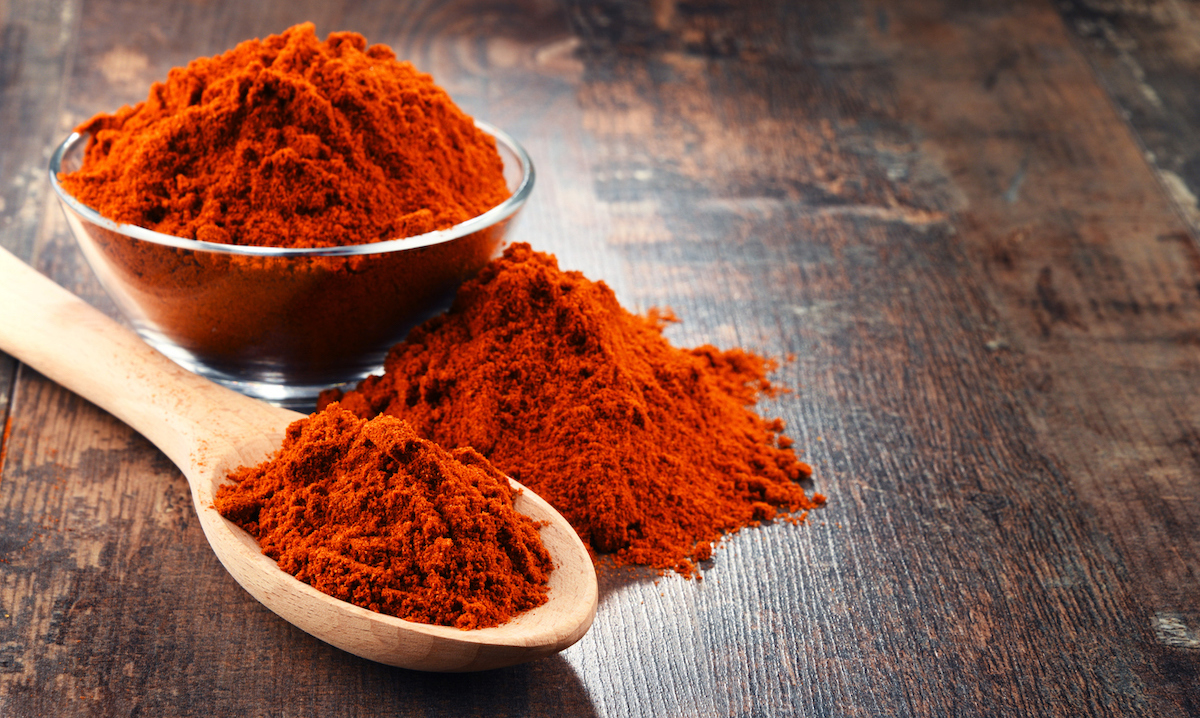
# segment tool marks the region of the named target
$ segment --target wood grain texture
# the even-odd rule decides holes
[[[776,376],[796,391],[759,406],[784,418],[831,502],[806,523],[749,529],[724,542],[700,582],[613,572],[601,575],[601,603],[592,632],[559,657],[476,676],[428,676],[367,663],[313,640],[263,610],[222,572],[199,531],[180,475],[147,443],[115,420],[22,367],[8,396],[13,427],[0,485],[0,711],[5,715],[683,715],[720,716],[1028,715],[1165,716],[1200,714],[1200,419],[1194,387],[1200,383],[1200,265],[1180,203],[1163,181],[1164,161],[1147,162],[1149,130],[1121,114],[1125,91],[1072,24],[1084,2],[778,1],[356,2],[91,2],[85,6],[8,0],[0,21],[65,41],[43,57],[43,75],[18,74],[1,91],[0,134],[30,138],[0,149],[6,229],[0,240],[100,306],[104,303],[41,188],[17,191],[9,177],[41,172],[37,134],[136,99],[171,66],[307,19],[321,32],[356,29],[433,73],[467,110],[512,132],[534,156],[540,182],[515,234],[613,287],[626,307],[671,306],[683,321],[667,333],[681,347],[708,342],[794,358]],[[1168,52],[1125,47],[1133,58],[1172,57],[1170,88],[1197,82],[1182,39]],[[1156,16],[1139,37],[1187,37],[1185,19]],[[57,66],[56,102],[30,99]],[[7,76],[16,41],[5,41],[0,78]],[[1144,3],[1145,7],[1192,11],[1189,3]],[[34,66],[27,39],[19,63]]]
[[[1196,99],[1195,74],[1200,67],[1200,4],[1192,0],[1154,0],[1150,2],[1096,2],[1092,0],[1059,0],[1056,4],[1068,27],[1078,39],[1076,44],[1092,66],[1102,84],[1142,144],[1147,162],[1155,169],[1164,188],[1190,227],[1193,237],[1200,236],[1200,106]]]
[[[940,22],[897,29],[899,45],[918,47],[918,37],[905,38],[902,32],[949,32],[941,47],[949,48],[963,28],[978,28],[956,57],[941,56],[935,63],[978,82],[958,84],[959,107],[976,106],[980,111],[969,118],[949,105],[912,107],[930,137],[953,131],[971,140],[944,160],[970,199],[961,239],[969,257],[983,270],[988,297],[1033,391],[1022,410],[1071,481],[1079,501],[1097,517],[1125,563],[1131,593],[1139,600],[1138,629],[1154,637],[1154,649],[1138,656],[1150,696],[1164,701],[1161,714],[1194,712],[1200,606],[1197,558],[1200,554],[1200,494],[1195,433],[1199,407],[1194,389],[1200,362],[1193,334],[1200,323],[1195,248],[1138,147],[1106,97],[1088,86],[1088,67],[1070,54],[1048,53],[1049,39],[1062,36],[1057,18],[1034,5],[1005,20],[966,13],[960,20],[948,11]],[[925,70],[907,79],[926,88],[934,73]],[[905,53],[907,67],[933,66]],[[1013,139],[1036,128],[1033,145]],[[997,179],[1022,177],[1017,191]],[[1003,61],[1006,65],[992,83],[989,73]],[[1035,114],[1025,107],[1047,108]]]

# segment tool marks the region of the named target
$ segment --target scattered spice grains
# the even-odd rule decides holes
[[[278,455],[258,466],[239,469],[217,492],[214,505],[221,514],[250,533],[280,568],[324,593],[365,608],[412,621],[470,629],[494,626],[546,602],[552,561],[539,536],[537,523],[513,509],[513,492],[505,477],[471,448],[449,451],[418,437],[404,421],[388,416],[364,421],[334,404],[291,425]]]
[[[389,353],[383,376],[368,377],[354,391],[326,391],[319,406],[334,402],[366,419],[382,413],[408,420],[420,435],[445,446],[470,446],[559,509],[594,553],[612,554],[617,564],[641,564],[695,576],[695,562],[711,558],[712,544],[724,534],[774,518],[780,510],[798,520],[825,500],[819,493],[808,496],[798,482],[809,477],[812,469],[797,458],[780,420],[766,420],[751,410],[759,397],[777,392],[766,378],[774,363],[752,353],[705,346],[690,350],[676,349],[661,334],[670,317],[653,312],[643,318],[622,309],[608,285],[559,269],[555,257],[517,243],[461,288],[450,311],[415,329]]]

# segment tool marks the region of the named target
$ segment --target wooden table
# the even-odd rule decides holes
[[[1200,151],[1200,1],[1094,2],[1090,0],[771,2],[624,0],[421,2],[6,0],[0,10],[0,243],[99,307],[115,313],[74,247],[45,176],[50,148],[88,115],[138,101],[169,68],[309,19],[320,31],[357,30],[435,75],[467,111],[511,131],[533,154],[540,180],[514,237],[557,254],[563,265],[607,281],[630,309],[671,306],[683,321],[668,334],[680,347],[709,343],[793,358],[776,376],[797,391],[759,407],[785,420],[830,502],[803,526],[779,524],[740,533],[724,543],[701,581],[606,573],[593,631],[560,656],[482,675],[428,675],[371,664],[317,642],[261,608],[228,577],[206,546],[179,472],[147,442],[105,413],[6,357],[0,357],[0,408],[6,415],[0,495],[0,716],[557,716],[1200,715]]]

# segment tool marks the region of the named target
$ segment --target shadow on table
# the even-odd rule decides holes
[[[610,557],[602,557],[596,560],[599,599],[601,606],[614,593],[635,584],[651,583],[663,577],[661,572],[645,566],[621,566],[615,565]]]
[[[531,716],[581,716],[585,718],[597,715],[585,687],[571,664],[559,654],[544,659],[506,668],[473,673],[449,674],[413,671],[363,662],[363,690],[377,692],[376,700],[370,702],[379,707],[391,706],[399,714],[408,714],[406,707],[422,715],[470,716],[475,715],[500,716],[508,715]]]
[[[664,577],[678,578],[678,574],[670,569],[659,570],[643,565],[618,565],[614,562],[612,554],[592,555],[597,571],[599,601],[601,605],[615,593],[632,586],[656,583]],[[720,540],[713,542],[714,552],[713,558],[695,563],[697,571],[692,575],[691,580],[702,581],[704,577],[715,565],[723,543],[731,538],[734,534],[730,533],[722,536]],[[772,520],[762,521],[760,526],[767,527],[780,523],[795,522],[800,514],[786,514],[781,512]],[[816,482],[810,477],[797,482],[810,498],[817,492]]]

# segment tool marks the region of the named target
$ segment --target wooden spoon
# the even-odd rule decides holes
[[[279,569],[274,561],[262,554],[256,540],[213,509],[214,492],[232,469],[258,464],[279,449],[286,426],[304,415],[253,400],[188,372],[145,344],[133,333],[0,248],[0,348],[113,414],[149,439],[181,469],[190,486],[195,507],[207,539],[226,569],[252,596],[281,617],[314,636],[353,654],[386,664],[427,671],[470,671],[501,667],[550,655],[575,643],[589,629],[596,611],[598,593],[594,569],[584,545],[564,518],[541,498],[512,481],[521,492],[515,503],[516,510],[547,524],[541,531],[542,540],[556,563],[550,577],[548,602],[498,627],[468,630],[410,622],[364,609],[328,596]],[[229,635],[230,642],[244,637]]]

